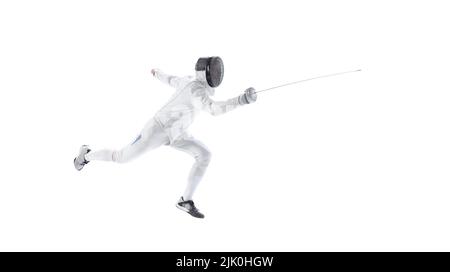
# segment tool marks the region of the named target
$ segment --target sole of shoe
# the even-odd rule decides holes
[[[204,217],[195,216],[190,213],[188,209],[185,208],[180,205],[176,204],[176,207],[181,210],[187,213],[191,216],[195,218],[203,219],[205,217],[203,216]]]
[[[83,168],[83,166],[79,166],[79,168],[77,167],[77,163],[76,162],[77,158],[74,158],[74,166],[77,171],[81,171]]]
[[[189,213],[189,210],[180,205],[176,204],[176,207],[181,210],[185,212]]]

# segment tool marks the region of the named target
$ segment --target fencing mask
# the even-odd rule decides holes
[[[205,71],[206,79],[207,82],[210,87],[217,87],[221,84],[224,74],[224,67],[223,62],[221,58],[216,56],[217,57],[199,58],[196,64],[195,69],[197,71]]]

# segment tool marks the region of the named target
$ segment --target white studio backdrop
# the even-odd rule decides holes
[[[442,1],[1,1],[0,6],[0,96],[1,139],[0,204],[0,251],[351,251],[450,250],[449,218],[450,102],[448,75],[450,59],[448,2]],[[92,163],[80,172],[75,171],[72,161],[82,143],[97,148],[119,148],[133,140],[145,123],[170,97],[172,90],[150,76],[150,70],[155,67],[176,75],[192,74],[197,57],[215,55],[223,57],[226,73],[223,83],[217,90],[217,100],[238,96],[249,86],[259,89],[319,75],[362,68],[363,72],[319,80],[262,93],[256,103],[219,117],[200,115],[190,131],[211,149],[213,156],[209,169],[194,198],[198,207],[206,214],[205,220],[197,220],[176,209],[174,204],[183,191],[192,160],[189,156],[167,147],[154,150],[128,164]]]

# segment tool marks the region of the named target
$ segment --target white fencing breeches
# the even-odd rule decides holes
[[[152,118],[145,126],[144,128],[134,141],[123,148],[119,150],[115,150],[105,149],[96,151],[92,151],[85,155],[85,159],[89,161],[93,160],[110,161],[120,163],[124,163],[128,162],[142,154],[146,151],[153,149],[165,144],[169,144],[169,139],[158,123]]]
[[[92,151],[85,155],[85,159],[89,161],[96,160],[107,161],[111,161],[119,163],[123,163],[128,162],[137,157],[145,152],[161,146],[169,144],[169,139],[167,135],[162,129],[160,125],[153,119],[151,119],[134,141],[123,148],[119,150],[115,150],[105,149],[96,151]],[[191,155],[195,160],[190,172],[187,186],[183,195],[184,200],[191,200],[198,184],[206,171],[211,157],[211,153],[205,145],[192,137],[187,135],[184,135],[173,142],[170,146]]]

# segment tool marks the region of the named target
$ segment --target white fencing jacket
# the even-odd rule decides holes
[[[155,119],[161,126],[168,136],[171,144],[184,135],[187,129],[192,123],[197,113],[201,110],[206,111],[215,116],[232,110],[240,106],[239,101],[239,96],[225,101],[215,101],[210,98],[215,94],[215,90],[208,85],[206,81],[205,71],[198,71],[195,78],[191,76],[185,77],[179,77],[168,75],[156,69],[155,75],[159,80],[173,87],[177,90],[170,99],[155,115]]]

